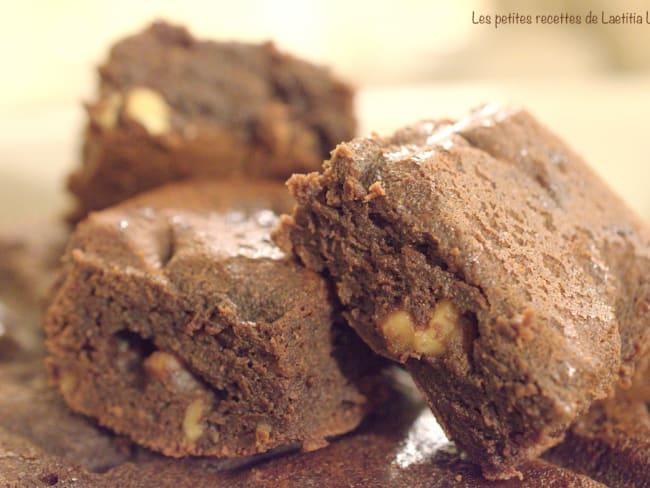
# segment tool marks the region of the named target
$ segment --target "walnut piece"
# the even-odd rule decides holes
[[[382,332],[391,351],[401,356],[409,353],[414,350],[414,344],[415,326],[411,316],[408,312],[401,310],[390,313],[384,321],[382,327]]]
[[[75,375],[70,372],[66,371],[61,374],[59,381],[59,387],[62,394],[65,397],[71,394],[76,390],[77,386],[77,379]]]
[[[158,350],[149,355],[144,361],[143,366],[148,373],[159,381],[166,382],[178,371],[184,369],[179,360],[173,355],[163,351]]]
[[[159,135],[169,131],[171,127],[171,110],[162,95],[151,89],[143,87],[133,88],[128,94],[126,100],[125,111],[127,116],[141,124],[151,135]]]
[[[462,333],[461,315],[455,305],[450,300],[442,300],[436,304],[426,328],[422,329],[416,327],[411,314],[403,310],[398,310],[391,313],[384,320],[381,326],[382,332],[386,340],[387,345],[391,352],[401,357],[426,355],[437,356],[445,354],[452,339]]]
[[[256,439],[256,444],[264,444],[269,441],[271,432],[272,432],[272,428],[267,422],[261,422],[257,424],[255,433]]]
[[[200,383],[175,355],[162,351],[158,350],[152,353],[144,360],[143,365],[145,370],[151,377],[160,382],[169,390],[173,392],[181,391],[184,392],[203,389]]]
[[[454,336],[459,336],[462,332],[461,317],[460,313],[454,304],[448,300],[442,300],[436,306],[426,329],[417,331],[415,335],[415,348],[417,352],[424,354],[439,355],[445,353],[449,344]]]
[[[203,434],[204,430],[204,426],[201,420],[205,409],[205,401],[201,398],[197,398],[190,403],[186,409],[182,425],[185,438],[185,440],[191,444],[194,444]]]
[[[116,125],[118,120],[119,112],[123,103],[123,98],[121,94],[117,93],[113,93],[101,100],[90,109],[92,119],[101,127],[106,130],[112,130]]]

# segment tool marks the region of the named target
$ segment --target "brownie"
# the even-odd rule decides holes
[[[493,479],[517,476],[517,465],[561,441],[569,425],[595,401],[606,397],[620,378],[629,385],[636,364],[649,346],[649,238],[645,227],[572,150],[521,108],[489,105],[460,121],[428,121],[397,131],[391,138],[374,135],[339,145],[319,173],[292,176],[287,185],[299,203],[292,217],[285,217],[276,239],[286,251],[292,250],[306,266],[332,278],[349,322],[375,351],[405,364],[449,436],[483,467],[484,475]]]
[[[472,145],[499,160],[512,163],[543,188],[561,211],[570,216],[574,222],[570,232],[588,241],[588,251],[601,259],[594,270],[599,280],[608,284],[621,339],[621,382],[623,386],[629,386],[635,373],[635,366],[646,358],[650,346],[650,232],[646,223],[639,218],[571,148],[524,110],[510,107],[507,114],[498,112],[488,119],[492,125],[487,126],[483,123],[470,124],[462,130],[462,136]],[[499,108],[492,105],[492,112]]]
[[[477,466],[470,463],[444,436],[432,415],[415,396],[404,392],[382,406],[366,420],[358,430],[335,441],[323,449],[309,452],[294,451],[270,457],[256,456],[239,462],[210,458],[169,458],[135,446],[71,412],[56,392],[46,386],[46,373],[39,361],[0,364],[0,486],[113,487],[211,487],[218,486],[241,487],[314,486],[381,488],[396,487],[484,487],[507,488],[524,487],[599,488],[605,486],[586,476],[543,460],[529,462],[523,469],[524,480],[489,482],[483,479]]]
[[[69,406],[139,443],[170,456],[197,455],[232,457],[264,452],[280,446],[299,445],[306,450],[321,448],[329,437],[351,431],[382,396],[380,371],[383,360],[373,354],[340,319],[337,305],[325,280],[286,257],[270,240],[269,232],[276,223],[278,213],[290,209],[291,198],[282,184],[227,182],[184,183],[163,188],[105,211],[92,213],[74,232],[63,260],[63,270],[44,320],[51,376]]]
[[[183,27],[157,22],[139,33],[118,42],[111,48],[109,58],[99,69],[99,93],[95,101],[87,105],[88,120],[82,152],[82,166],[69,177],[68,187],[77,198],[77,207],[71,218],[77,221],[89,211],[107,207],[135,194],[171,181],[190,178],[214,178],[230,176],[284,180],[294,172],[316,170],[335,145],[354,136],[353,89],[334,77],[328,70],[279,51],[272,43],[254,44],[197,40]]]

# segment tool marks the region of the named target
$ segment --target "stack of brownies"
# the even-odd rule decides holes
[[[160,22],[116,44],[100,72],[98,99],[88,105],[81,166],[67,181],[77,201],[64,236],[51,239],[17,236],[0,240],[0,245],[0,442],[0,484],[12,486],[250,486],[543,487],[650,486],[650,231],[570,148],[521,108],[487,104],[461,120],[425,120],[388,135],[356,138],[352,90],[325,70],[278,51],[274,46],[197,41],[185,29]],[[31,325],[40,302],[48,304],[42,321],[46,344]]]

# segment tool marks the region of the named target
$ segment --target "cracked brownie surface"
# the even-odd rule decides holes
[[[648,344],[648,230],[599,179],[576,154],[526,112],[518,108],[489,105],[460,121],[427,121],[398,131],[391,137],[370,136],[339,145],[319,173],[293,176],[287,184],[299,204],[291,217],[285,217],[275,239],[310,268],[332,277],[349,322],[375,351],[405,364],[448,434],[478,462],[490,479],[517,476],[517,465],[560,441],[570,424],[596,400],[606,397],[620,378],[627,384]]]

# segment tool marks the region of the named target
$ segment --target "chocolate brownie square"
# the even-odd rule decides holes
[[[291,260],[271,242],[269,234],[280,212],[290,210],[291,198],[281,184],[205,183],[166,187],[91,216],[74,231],[64,259],[63,269],[45,319],[50,372],[67,403],[76,411],[96,418],[99,423],[169,456],[202,455],[229,457],[256,454],[281,446],[301,444],[305,451],[326,445],[327,438],[353,430],[381,396],[381,361],[342,322],[326,281]]]
[[[518,108],[489,105],[460,121],[428,121],[399,131],[390,137],[370,136],[339,145],[319,174],[295,175],[288,184],[299,204],[292,217],[286,217],[276,237],[285,250],[294,252],[306,266],[332,278],[349,322],[375,351],[405,364],[449,436],[482,466],[486,477],[505,478],[517,475],[517,465],[561,441],[567,428],[596,400],[606,397],[620,378],[627,384],[649,343],[650,238],[646,228],[576,154],[526,112]]]
[[[68,186],[77,199],[77,207],[71,219],[78,220],[91,210],[105,208],[137,193],[171,181],[192,178],[244,176],[254,178],[284,180],[293,173],[317,169],[335,145],[354,136],[353,90],[330,74],[328,70],[279,51],[272,43],[258,44],[197,40],[184,28],[158,21],[142,32],[117,42],[112,48],[108,59],[99,69],[100,81],[98,98],[87,106],[88,120],[82,154],[82,165],[69,178]]]

